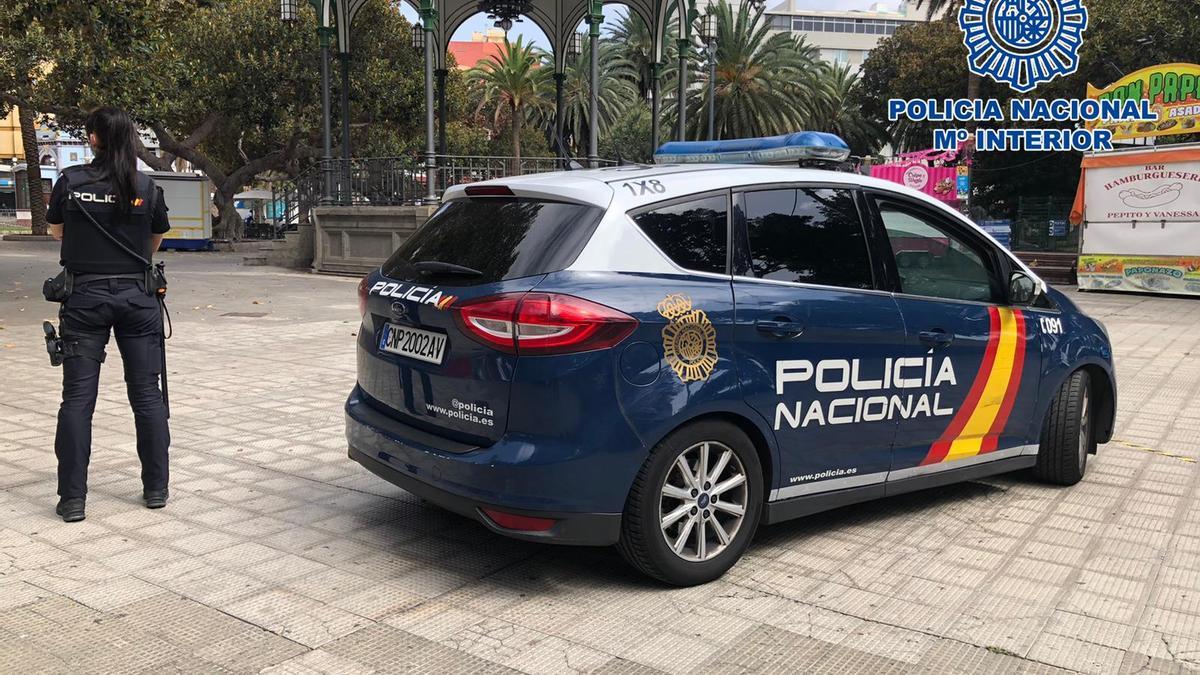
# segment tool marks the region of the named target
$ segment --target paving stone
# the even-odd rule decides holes
[[[1200,464],[1200,423],[1200,336],[1200,304],[1162,297],[1082,294],[1071,296],[1107,323],[1114,343],[1121,392],[1115,441],[1101,447],[1082,483],[1067,489],[1043,486],[1022,472],[866,504],[762,529],[744,559],[719,583],[671,590],[642,579],[609,550],[559,549],[505,539],[468,520],[439,510],[358,468],[345,454],[342,405],[355,374],[353,280],[241,267],[223,255],[169,256],[178,268],[177,339],[170,344],[173,394],[172,503],[160,512],[140,507],[136,449],[116,350],[103,370],[96,415],[87,521],[67,525],[54,517],[52,436],[58,391],[34,341],[4,351],[5,398],[0,403],[0,672],[356,673],[360,672],[713,673],[1060,673],[1064,672],[1177,673],[1200,671]],[[252,292],[270,312],[261,320],[221,318],[216,311],[249,311]],[[0,304],[6,330],[36,330],[35,318],[9,317],[9,304]],[[0,246],[0,283],[12,271]],[[269,350],[262,347],[266,320],[272,328]]]

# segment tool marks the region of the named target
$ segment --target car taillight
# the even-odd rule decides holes
[[[510,197],[515,196],[511,189],[506,186],[498,185],[476,185],[465,187],[465,193],[469,196],[473,197],[484,196],[497,196]]]
[[[369,292],[368,289],[368,277],[363,277],[360,281],[357,288],[358,300],[358,304],[360,312],[360,317],[365,316]]]
[[[634,331],[639,323],[633,317],[603,305],[569,295],[531,292],[496,295],[464,303],[456,307],[459,323],[467,335],[482,343],[508,353],[535,355],[573,353],[607,348],[617,344]]]

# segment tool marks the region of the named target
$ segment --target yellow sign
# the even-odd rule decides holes
[[[1200,64],[1173,63],[1145,68],[1130,74],[1102,89],[1087,84],[1087,99],[1149,99],[1151,109],[1159,115],[1157,121],[1120,122],[1100,121],[1086,122],[1085,126],[1090,129],[1098,127],[1112,130],[1115,140],[1200,132]]]
[[[670,321],[662,330],[664,353],[669,366],[683,382],[708,380],[717,362],[716,335],[714,327],[704,311],[693,308],[691,298],[680,294],[667,295],[657,306],[658,312]]]
[[[1182,256],[1154,256],[1100,255],[1084,254],[1079,257],[1078,270],[1078,282],[1081,289],[1088,289],[1200,295],[1200,257]]]

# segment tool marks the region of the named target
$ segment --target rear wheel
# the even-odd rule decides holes
[[[677,430],[654,448],[636,478],[626,504],[618,547],[624,558],[643,573],[670,584],[685,586],[706,583],[722,576],[742,555],[756,531],[763,501],[762,470],[755,448],[745,433],[733,425],[718,421],[702,421]]]
[[[1089,374],[1081,369],[1073,373],[1063,384],[1052,402],[1044,423],[1034,473],[1041,480],[1060,485],[1073,485],[1081,480],[1085,472],[1088,455],[1094,452],[1096,446],[1092,421],[1092,406]]]

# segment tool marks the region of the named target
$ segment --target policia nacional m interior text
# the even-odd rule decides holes
[[[43,290],[47,300],[60,303],[60,338],[48,322],[44,326],[52,364],[63,366],[63,392],[54,445],[58,463],[58,514],[68,523],[85,519],[88,465],[91,452],[91,426],[98,393],[99,377],[110,333],[114,333],[123,362],[129,402],[134,414],[144,502],[148,508],[162,508],[168,500],[168,411],[166,395],[163,318],[166,283],[161,264],[155,267],[150,260],[170,227],[163,193],[150,177],[137,170],[135,126],[125,111],[105,106],[90,113],[84,126],[96,159],[89,164],[65,169],[54,186],[47,215],[52,235],[61,241],[62,274],[47,280]]]

